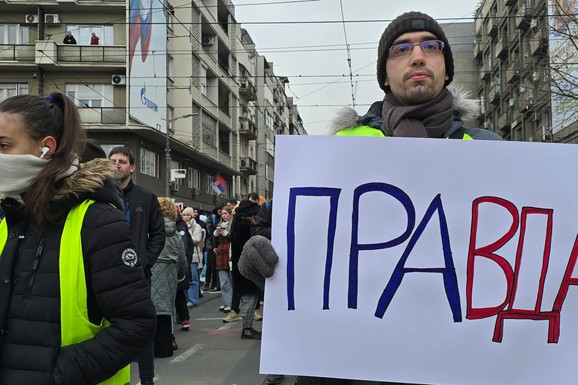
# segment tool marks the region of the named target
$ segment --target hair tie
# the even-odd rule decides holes
[[[55,96],[49,95],[45,96],[44,98],[47,100],[53,103],[57,102],[56,101],[54,97]]]

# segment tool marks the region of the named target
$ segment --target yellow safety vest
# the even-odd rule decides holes
[[[60,244],[67,247],[60,247],[59,264],[60,293],[61,333],[61,347],[83,342],[94,337],[97,332],[111,325],[106,319],[99,326],[89,322],[87,304],[87,293],[81,235],[80,232],[85,214],[90,205],[95,201],[87,200],[73,208],[68,215],[63,230]],[[124,385],[130,382],[130,366],[127,365],[112,377],[99,384],[103,385]],[[7,241],[8,231],[6,220],[1,220],[0,225],[0,256]]]
[[[366,136],[383,137],[385,136],[383,132],[370,126],[364,125],[362,126],[358,126],[353,128],[340,131],[335,134],[338,136]],[[461,140],[474,140],[471,136],[465,133],[464,134]]]

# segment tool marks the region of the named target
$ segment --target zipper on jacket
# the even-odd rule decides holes
[[[30,295],[38,268],[39,262],[40,259],[42,255],[45,242],[44,238],[40,242],[36,252],[32,268],[32,270],[28,284],[25,294],[25,298],[28,298]]]

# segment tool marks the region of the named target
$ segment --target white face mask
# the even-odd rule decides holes
[[[40,173],[49,162],[49,160],[42,159],[36,156],[28,154],[24,155],[12,155],[0,154],[0,194],[22,201],[20,194],[26,191],[30,185],[30,181]]]

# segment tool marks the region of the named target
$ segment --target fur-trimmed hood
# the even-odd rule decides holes
[[[117,168],[111,160],[102,158],[97,158],[85,163],[80,164],[79,170],[63,180],[61,186],[57,189],[52,202],[55,206],[70,206],[87,199],[109,203],[120,209],[123,209],[122,198],[122,191],[120,187],[120,181]]]
[[[329,134],[334,134],[342,130],[353,128],[362,125],[367,125],[381,130],[382,120],[381,113],[382,100],[372,104],[369,110],[365,115],[361,116],[352,108],[348,107],[341,108],[332,120],[330,125]],[[479,105],[478,101],[469,98],[471,92],[449,86],[448,89],[452,94],[454,99],[454,120],[466,120],[473,119],[479,113]]]

